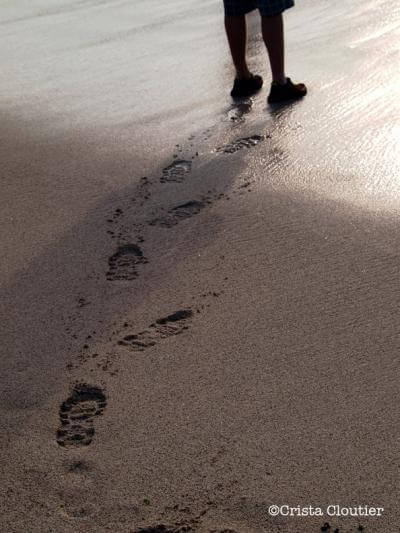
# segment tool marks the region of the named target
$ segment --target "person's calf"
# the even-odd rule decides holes
[[[284,32],[283,14],[271,17],[262,16],[262,32],[264,41],[266,45],[269,57],[272,75],[272,80],[271,89],[268,98],[268,103],[280,103],[299,99],[305,96],[307,92],[306,86],[302,83],[294,84],[291,79],[286,77],[285,70],[284,37]]]
[[[246,51],[247,31],[245,15],[235,16],[225,15],[225,28],[228,41],[234,66],[235,66],[237,79],[242,80],[251,78],[251,74],[248,68],[246,60]]]
[[[284,32],[283,17],[281,13],[279,15],[271,17],[262,16],[262,36],[268,52],[273,82],[284,84],[286,82],[284,54]]]

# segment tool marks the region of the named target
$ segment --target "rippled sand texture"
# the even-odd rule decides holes
[[[221,3],[217,0],[37,1],[0,2],[2,64],[0,170],[1,283],[0,414],[0,530],[5,532],[134,533],[309,533],[320,531],[398,533],[400,517],[398,509],[399,257],[399,5],[390,0],[336,2],[304,0],[286,15],[288,75],[309,85],[308,97],[295,105],[271,109],[266,105],[269,77],[257,16],[249,17],[249,56],[252,69],[265,75],[265,88],[257,97],[233,104],[228,96],[233,75],[223,32]],[[362,505],[385,507],[383,517],[269,517],[270,504],[297,506]]]

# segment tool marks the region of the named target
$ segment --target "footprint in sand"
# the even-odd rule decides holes
[[[118,341],[118,345],[124,346],[136,351],[143,351],[148,348],[155,345],[159,340],[182,333],[185,330],[189,328],[188,323],[193,315],[192,309],[184,309],[178,311],[163,318],[158,319],[145,330],[138,333],[125,336],[122,340]]]
[[[85,384],[77,384],[74,388],[71,394],[60,406],[59,415],[61,424],[56,435],[57,443],[61,446],[84,446],[90,444],[94,435],[95,431],[93,426],[94,418],[102,414],[107,404],[106,397],[103,391],[98,387]]]
[[[192,161],[182,160],[176,160],[167,167],[163,169],[162,177],[160,179],[161,183],[168,182],[182,182],[184,179],[186,174],[190,172],[192,165]]]
[[[227,145],[217,148],[216,151],[220,153],[226,153],[231,154],[236,152],[244,148],[250,148],[255,146],[266,138],[264,137],[266,136],[254,135],[252,136],[238,139]]]
[[[168,213],[163,217],[151,220],[148,225],[157,225],[167,227],[171,227],[179,223],[181,220],[189,218],[199,213],[208,205],[212,203],[211,200],[207,198],[203,200],[192,200],[174,207],[168,211]]]
[[[135,533],[182,533],[187,532],[194,531],[192,527],[188,525],[186,525],[175,527],[166,526],[162,524],[159,525],[142,528],[138,530],[135,531]]]
[[[238,103],[233,105],[229,111],[228,114],[228,118],[233,122],[243,122],[244,120],[244,115],[248,114],[251,111],[252,107],[252,102],[253,101],[250,100],[241,102]]]
[[[196,523],[192,525],[187,524],[176,526],[166,526],[163,524],[143,528],[135,531],[135,533],[182,533],[195,531],[197,530]],[[213,530],[210,530],[210,533],[236,533],[236,531],[232,529],[217,529]]]
[[[118,247],[116,253],[111,256],[108,261],[109,265],[109,270],[106,275],[107,280],[113,281],[118,280],[132,280],[138,276],[137,269],[138,265],[146,264],[148,262],[139,246],[135,244],[126,244]]]
[[[165,526],[164,524],[160,524],[155,526],[146,527],[135,531],[135,533],[182,533],[195,531],[195,528],[187,524],[175,526]]]
[[[197,531],[198,520],[192,518],[191,524],[185,523],[180,525],[172,526],[167,526],[163,524],[142,528],[134,532],[137,533],[183,533],[188,532]],[[210,530],[210,533],[238,533],[234,530],[229,528],[227,529],[216,529]]]

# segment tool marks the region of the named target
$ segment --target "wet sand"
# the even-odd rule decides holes
[[[0,385],[1,445],[0,530],[10,532],[151,532],[318,532],[329,521],[330,530],[393,533],[399,530],[398,449],[399,170],[397,85],[399,8],[393,1],[331,3],[306,1],[286,14],[288,73],[311,88],[306,100],[281,109],[267,108],[268,72],[256,16],[250,19],[249,53],[253,68],[266,76],[266,88],[256,97],[234,106],[227,96],[232,74],[223,33],[220,2],[208,1],[200,9],[195,2],[141,2],[47,2],[1,5],[4,84],[1,93],[1,289],[0,307],[2,330]],[[367,505],[386,509],[381,517],[270,517],[267,511],[271,504],[314,507]]]

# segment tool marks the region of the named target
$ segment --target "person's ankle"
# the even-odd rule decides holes
[[[272,83],[276,85],[286,85],[287,81],[287,77],[285,76],[281,77],[273,78],[273,79]]]
[[[248,70],[244,70],[242,71],[236,71],[236,78],[239,80],[247,80],[251,78],[252,76],[251,72]]]

